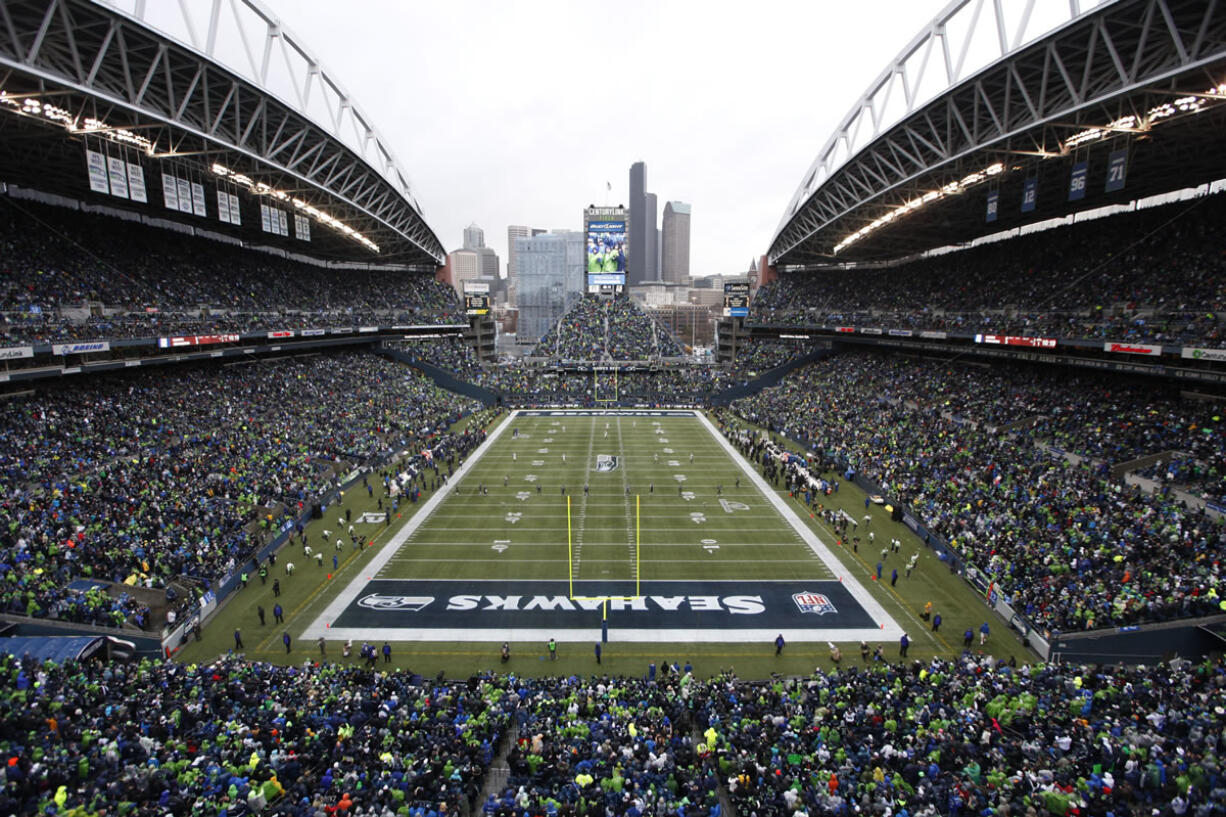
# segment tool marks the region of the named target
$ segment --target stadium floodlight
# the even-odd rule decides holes
[[[154,144],[150,139],[129,129],[112,126],[103,120],[92,118],[85,118],[81,126],[77,126],[77,118],[67,110],[32,95],[12,95],[0,88],[0,107],[6,108],[16,114],[48,121],[63,127],[70,133],[95,135],[118,144],[136,148],[149,155],[153,154]]]
[[[845,238],[834,247],[835,254],[876,230],[927,205],[932,202],[948,196],[956,195],[993,177],[1004,173],[1007,168],[1002,162],[995,162],[982,169],[966,175],[962,179],[948,183],[937,190],[931,190],[888,211],[876,219]]]
[[[1130,114],[1119,118],[1105,125],[1083,129],[1064,140],[1060,152],[1044,152],[1033,154],[1045,159],[1066,156],[1074,149],[1116,133],[1146,133],[1158,122],[1181,115],[1199,113],[1226,99],[1226,82],[1198,94],[1185,94],[1170,102],[1164,102],[1148,110],[1144,116]],[[938,190],[931,191],[894,208],[842,239],[832,250],[836,254],[878,229],[938,199],[958,194],[1008,170],[1003,162],[996,162],[982,169],[968,174],[958,181],[947,183]]]
[[[1194,114],[1202,112],[1226,97],[1226,82],[1198,94],[1186,94],[1177,98],[1171,102],[1165,102],[1149,109],[1143,117],[1127,115],[1102,126],[1087,128],[1077,132],[1063,142],[1063,154],[1082,145],[1102,139],[1114,133],[1146,133],[1155,123],[1183,114]]]
[[[243,174],[238,173],[219,163],[213,163],[210,169],[214,175],[224,178],[232,183],[246,187],[252,193],[259,196],[265,196],[289,203],[306,215],[362,244],[373,252],[380,253],[379,245],[351,227],[333,216],[282,190],[278,190],[263,182],[255,181]]]

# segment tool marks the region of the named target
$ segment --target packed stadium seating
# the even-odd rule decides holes
[[[282,667],[230,658],[199,666],[144,662],[134,665],[62,667],[51,663],[36,665],[5,656],[0,657],[0,674],[6,679],[3,705],[5,765],[0,807],[4,814],[231,814],[258,813],[275,801],[275,813],[301,815],[348,810],[356,802],[355,813],[458,813],[460,804],[474,797],[501,735],[510,723],[512,679],[491,680],[474,689],[462,682],[417,687],[408,673],[381,674],[363,668],[331,665]]]
[[[1015,669],[965,655],[957,660],[854,666],[793,684],[777,683],[747,691],[735,683],[712,687],[698,706],[716,726],[717,760],[739,814],[777,815],[808,814],[1136,814],[1140,813],[1214,815],[1225,809],[1219,755],[1220,709],[1221,666],[1119,669],[1110,672],[1058,664]]]
[[[1226,259],[1219,228],[1226,213],[1226,196],[1219,195],[1041,232],[993,244],[880,269],[786,275],[758,290],[752,304],[752,321],[768,324],[858,325],[933,330],[1159,342],[1215,347],[1226,345]]]
[[[0,408],[0,469],[4,500],[0,507],[0,561],[7,567],[0,579],[0,610],[38,616],[99,620],[111,615],[64,588],[75,578],[82,577],[160,587],[179,574],[211,581],[233,572],[285,514],[296,514],[337,482],[337,468],[367,463],[429,430],[440,434],[431,445],[445,445],[447,425],[478,404],[442,390],[404,367],[368,353],[342,353],[223,367],[209,366],[92,379],[53,386],[42,393],[6,401]]]
[[[466,318],[453,290],[426,274],[329,269],[110,217],[0,197],[0,342],[45,342],[71,340],[152,337],[167,335],[384,324],[466,324]]]
[[[638,307],[631,299],[623,297],[604,299],[589,295],[578,301],[541,339],[536,348],[535,355],[560,360],[589,361],[622,360],[642,360],[661,357],[679,357],[683,353],[675,338]]]
[[[601,400],[643,403],[703,403],[720,392],[804,354],[809,349],[804,343],[751,340],[739,349],[735,360],[728,365],[671,363],[651,370],[624,370],[614,376],[606,372],[598,395],[593,373],[561,369],[554,365],[509,361],[494,365],[482,364],[469,345],[459,338],[431,338],[390,342],[389,346],[403,351],[415,360],[437,366],[465,381],[499,393],[507,405],[528,406],[554,403],[592,405]]]
[[[1218,564],[1226,554],[1226,525],[1163,494],[1148,495],[1109,480],[1108,461],[1089,459],[1073,465],[1043,440],[1091,457],[1108,457],[1111,462],[1172,448],[1196,451],[1206,437],[1208,448],[1221,451],[1223,426],[1209,415],[1217,411],[1154,389],[1129,388],[1112,381],[1079,383],[1065,376],[1014,368],[1001,370],[872,355],[839,355],[795,371],[779,385],[733,404],[737,415],[803,442],[823,469],[851,469],[878,483],[885,492],[911,506],[922,523],[941,536],[1007,594],[1034,624],[1054,632],[1124,625],[1220,612],[1216,589]],[[1034,429],[997,432],[998,424],[1047,415]]]
[[[336,813],[425,817],[459,814],[719,817],[721,787],[739,815],[893,814],[1218,815],[1226,813],[1221,701],[1226,668],[1219,663],[1108,669],[1057,664],[1014,667],[966,652],[959,658],[894,663],[877,659],[786,681],[746,682],[727,672],[706,681],[678,672],[655,680],[600,677],[528,679],[498,674],[465,682],[423,681],[419,676],[327,662],[277,666],[230,656],[205,664],[55,664],[0,655],[0,718],[5,724],[0,812],[7,814],[284,814],[302,817]],[[490,765],[505,752],[510,777],[481,800]]]

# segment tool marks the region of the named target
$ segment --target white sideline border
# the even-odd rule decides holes
[[[701,410],[645,410],[665,416],[695,417],[807,545],[872,618],[875,629],[795,628],[781,631],[760,629],[724,630],[609,628],[609,640],[621,643],[736,643],[773,642],[775,635],[782,634],[787,642],[868,641],[897,640],[905,632],[815,533],[714,426]],[[522,413],[517,408],[475,449],[440,489],[383,545],[367,565],[334,598],[302,632],[299,639],[368,640],[377,638],[406,642],[516,642],[557,640],[560,644],[601,641],[602,628],[559,628],[555,631],[538,628],[407,628],[335,627],[330,626],[359,596],[446,498],[449,491]],[[614,416],[632,414],[635,410],[570,409],[522,410],[526,416]]]
[[[834,553],[758,472],[755,465],[748,462],[716,428],[702,412],[696,412],[697,417],[724,449],[750,478],[752,482],[825,565],[839,580],[879,627],[869,637],[849,635],[860,631],[832,630],[815,631],[826,635],[815,636],[808,640],[826,641],[843,640],[881,640],[885,638],[898,640],[905,632]]]

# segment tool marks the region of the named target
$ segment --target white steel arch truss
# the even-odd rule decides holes
[[[155,143],[158,158],[196,159],[206,169],[214,163],[310,202],[366,235],[384,249],[383,261],[442,264],[443,247],[424,219],[395,156],[360,108],[303,44],[256,0],[93,2],[89,0],[0,0],[0,84],[12,78],[38,82],[43,90],[80,106],[72,114],[104,119],[117,127],[138,128]],[[247,58],[245,66],[223,56],[227,48]]]
[[[1064,138],[1086,127],[1117,120],[1129,94],[1184,77],[1223,59],[1226,48],[1226,5],[1220,0],[1114,0],[1086,10],[1078,0],[1069,0],[1065,15],[1038,40],[1028,29],[1036,1],[1024,0],[1011,18],[1006,13],[1007,0],[954,0],[894,60],[850,110],[809,167],[778,228],[769,253],[771,263],[793,263],[830,255],[837,240],[866,222],[856,211],[892,192],[901,200],[920,194],[942,170],[954,177],[993,150],[1044,156],[1063,149]],[[970,16],[962,42],[951,33],[952,22],[961,16]],[[966,55],[988,53],[993,59],[972,73]],[[1207,72],[1186,91],[1203,92],[1211,78]],[[931,87],[934,65],[940,93],[923,93],[920,88]],[[989,44],[976,47],[970,39],[977,34]]]

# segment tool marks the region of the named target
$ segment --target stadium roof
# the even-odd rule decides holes
[[[313,256],[337,260],[434,267],[446,255],[413,198],[407,178],[384,139],[335,77],[257,0],[104,3],[85,0],[0,0],[0,181],[129,208],[131,191],[121,173],[118,197],[103,173],[91,188],[85,150],[137,167],[138,186],[147,188],[145,212]],[[201,188],[181,215],[163,206],[162,179],[165,175]],[[214,189],[237,195],[242,205],[242,225],[230,223]],[[284,213],[280,229],[265,230],[256,201]],[[309,244],[298,239],[293,216],[309,218]]]
[[[1085,11],[1076,0],[1037,37],[1031,22],[1036,0],[954,0],[895,58],[851,109],[811,165],[787,209],[769,250],[770,263],[785,266],[813,266],[894,259],[1036,222],[1226,178],[1226,17],[1217,3],[1200,0],[1115,0]],[[967,55],[987,53],[992,58],[980,67],[972,66]],[[1070,196],[1070,188],[1079,182],[1082,197]],[[995,219],[988,221],[989,200],[995,202]]]

